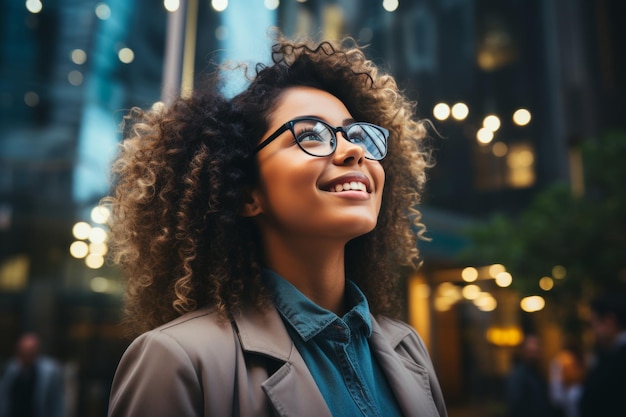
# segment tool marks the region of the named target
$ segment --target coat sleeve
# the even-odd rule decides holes
[[[119,364],[112,385],[108,416],[113,417],[148,416],[203,416],[203,398],[200,377],[190,357],[177,341],[165,332],[151,331],[139,337],[128,347]]]

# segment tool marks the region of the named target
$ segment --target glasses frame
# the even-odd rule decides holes
[[[264,148],[281,135],[288,130],[290,130],[295,140],[297,137],[294,127],[297,122],[306,121],[312,121],[320,123],[332,131],[335,136],[335,139],[337,139],[337,133],[341,132],[346,140],[352,143],[348,138],[347,131],[354,125],[371,127],[381,132],[384,139],[384,153],[379,159],[365,155],[365,159],[380,161],[386,156],[388,148],[389,131],[385,128],[371,123],[363,122],[357,122],[351,123],[345,126],[340,126],[334,127],[325,121],[315,117],[299,117],[291,120],[282,125],[267,138],[260,143],[254,150],[253,154],[255,154]],[[324,155],[316,155],[312,154],[303,147],[297,139],[295,142],[302,151],[309,155],[317,157],[325,157],[335,153],[337,146],[337,140],[333,142],[330,152]]]

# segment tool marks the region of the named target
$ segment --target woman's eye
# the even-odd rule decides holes
[[[364,135],[353,135],[349,137],[349,141],[352,143],[360,144],[366,141],[366,139]]]
[[[302,143],[303,142],[314,141],[323,142],[323,138],[318,134],[314,132],[303,132],[305,133],[300,133],[297,137],[298,142]]]
[[[353,143],[360,144],[366,141],[367,139],[367,134],[360,128],[354,128],[349,130],[348,136],[348,140]]]

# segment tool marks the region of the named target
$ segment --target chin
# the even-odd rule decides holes
[[[375,229],[377,222],[367,219],[369,220],[362,220],[355,222],[351,224],[344,224],[340,226],[337,226],[336,230],[343,232],[350,240],[369,233]]]

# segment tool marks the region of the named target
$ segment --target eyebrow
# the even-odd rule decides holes
[[[318,115],[301,115],[303,116],[298,116],[298,118],[316,118],[322,120],[331,125],[333,125],[327,119]],[[342,126],[348,125],[356,122],[357,121],[353,118],[347,118],[342,121]]]

